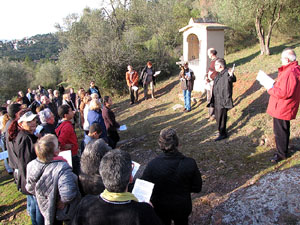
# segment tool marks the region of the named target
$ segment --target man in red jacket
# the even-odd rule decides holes
[[[300,98],[300,67],[298,64],[294,50],[288,48],[283,51],[281,56],[282,66],[278,70],[278,78],[276,82],[273,87],[268,90],[270,97],[268,106],[267,113],[273,117],[273,127],[275,138],[277,152],[270,161],[276,163],[288,157],[288,151],[290,131],[290,120],[295,119],[298,110]]]

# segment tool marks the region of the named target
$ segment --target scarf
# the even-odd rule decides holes
[[[110,192],[106,189],[99,195],[103,198],[109,201],[116,202],[122,202],[132,200],[138,202],[137,198],[131,193],[127,192],[120,193]]]

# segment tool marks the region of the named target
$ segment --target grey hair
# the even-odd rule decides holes
[[[213,48],[209,48],[208,51],[210,53],[216,56],[217,55],[217,51]]]
[[[296,61],[296,55],[295,51],[291,48],[287,48],[283,50],[282,55],[283,58],[287,58],[290,62]]]
[[[41,123],[47,123],[47,120],[51,118],[52,114],[51,110],[48,108],[45,109],[39,112],[39,116]]]
[[[99,174],[99,168],[100,162],[104,155],[110,150],[111,150],[111,146],[110,148],[103,139],[98,139],[96,140],[92,140],[85,148],[80,160],[81,170],[83,173],[91,175],[98,174]]]
[[[159,145],[161,150],[165,151],[163,152],[168,152],[172,151],[177,150],[177,148],[179,144],[179,140],[177,134],[175,130],[171,128],[166,128],[162,130],[161,130],[158,142]]]
[[[216,63],[220,64],[222,68],[226,68],[226,63],[225,59],[221,58],[217,59],[215,63]]]
[[[105,187],[108,191],[118,193],[125,192],[130,179],[132,169],[132,165],[131,158],[129,153],[121,150],[112,150],[105,155],[101,161],[99,170]]]

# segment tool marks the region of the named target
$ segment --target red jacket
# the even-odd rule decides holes
[[[295,61],[283,66],[278,69],[278,78],[273,87],[267,91],[270,95],[269,104],[268,103],[267,113],[273,117],[278,119],[285,120],[290,120],[295,119],[298,110],[300,98],[300,67],[297,61]]]
[[[60,149],[61,151],[66,150],[70,150],[70,149],[66,149],[65,146],[67,144],[71,144],[72,146],[71,148],[72,156],[73,156],[77,155],[78,151],[78,146],[77,137],[76,135],[73,127],[71,121],[63,121],[56,129],[55,131],[60,145]]]

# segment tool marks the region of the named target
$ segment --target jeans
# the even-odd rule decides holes
[[[31,220],[33,225],[44,225],[44,218],[41,213],[39,209],[37,201],[35,197],[36,196],[31,195],[27,195],[27,212],[28,210],[31,218]]]
[[[8,161],[7,159],[4,159],[4,164],[6,169],[8,173],[12,173],[13,171],[13,169],[9,166]],[[3,137],[4,138],[3,136],[0,136],[0,147],[4,153],[4,151],[6,151],[4,147]]]
[[[190,110],[191,110],[191,91],[187,90],[183,90],[184,101],[184,105],[185,109]]]

